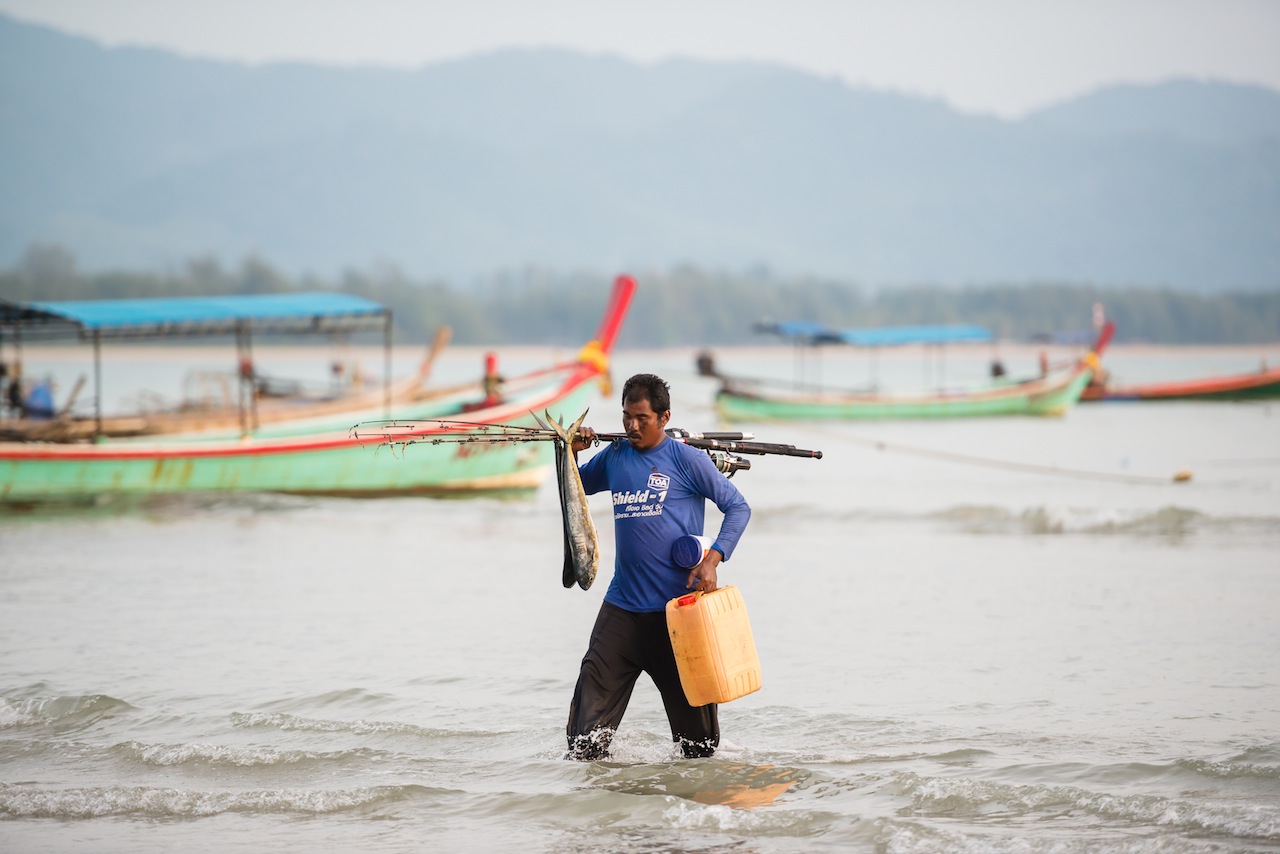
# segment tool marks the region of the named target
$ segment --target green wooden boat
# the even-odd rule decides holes
[[[258,491],[305,494],[372,496],[536,489],[553,464],[553,450],[548,443],[508,444],[416,444],[400,452],[350,435],[356,422],[391,418],[424,422],[434,418],[465,418],[468,422],[535,426],[529,412],[550,411],[554,416],[576,417],[595,396],[598,383],[607,383],[609,354],[630,302],[636,284],[626,276],[618,278],[596,337],[585,345],[576,359],[506,380],[501,399],[478,404],[485,395],[480,385],[417,404],[360,410],[318,418],[274,423],[244,434],[193,433],[66,443],[38,442],[0,442],[0,505],[79,501],[106,495],[140,496],[177,493]]]
[[[998,379],[982,386],[913,393],[856,393],[805,389],[779,392],[766,391],[762,382],[721,377],[722,383],[714,401],[721,416],[730,421],[801,420],[920,419],[1025,415],[1060,416],[1076,403],[1098,367],[1098,357],[1109,341],[1113,330],[1108,323],[1091,351],[1068,368],[1026,381],[1015,382]],[[989,340],[989,334],[977,327],[899,327],[880,330],[851,330],[839,333],[816,324],[774,325],[769,330],[819,343],[840,341],[872,346],[918,342]]]

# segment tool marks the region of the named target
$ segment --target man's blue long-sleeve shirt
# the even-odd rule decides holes
[[[729,560],[750,518],[750,507],[735,486],[719,472],[705,452],[666,437],[655,448],[637,452],[627,441],[616,441],[580,466],[581,479],[588,495],[606,490],[612,493],[616,544],[615,571],[604,601],[633,612],[663,612],[669,599],[686,594],[689,570],[678,566],[671,557],[672,543],[685,534],[703,534],[705,499],[711,499],[725,516],[714,546]]]

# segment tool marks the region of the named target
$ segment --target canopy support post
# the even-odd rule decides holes
[[[389,308],[384,315],[384,418],[391,419],[391,383],[392,361],[392,312]]]
[[[14,414],[14,418],[21,418],[23,411],[22,407],[23,363],[22,340],[22,325],[16,322],[13,328],[14,346],[14,362],[13,375],[10,379],[11,388],[5,390],[6,395],[11,392],[12,384],[16,384],[17,389],[15,405],[18,411]]]
[[[246,392],[245,386],[252,368],[252,364],[246,353],[244,337],[244,321],[239,321],[236,326],[236,348],[238,381],[238,393],[237,398],[242,438],[247,436],[249,432],[247,415]]]
[[[249,409],[251,428],[256,431],[259,427],[258,410],[257,404],[258,396],[256,370],[253,359],[251,330],[246,321],[245,330],[245,354],[250,370],[248,378]]]
[[[103,437],[102,394],[101,363],[101,338],[100,331],[95,329],[93,334],[94,366],[95,410],[95,442],[101,441]]]

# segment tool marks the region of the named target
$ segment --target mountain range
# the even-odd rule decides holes
[[[940,101],[862,88],[776,65],[673,60],[651,65],[558,50],[510,50],[408,70],[285,64],[251,66],[188,58],[154,49],[112,48],[0,15],[0,265],[17,262],[32,244],[57,244],[88,268],[172,268],[194,258],[259,256],[293,273],[321,275],[386,265],[410,275],[463,282],[499,271],[538,269],[615,271],[695,265],[736,270],[764,269],[872,284],[1057,281],[1154,285],[1210,291],[1280,289],[1280,93],[1255,86],[1193,80],[1113,87],[1012,120],[958,112]]]

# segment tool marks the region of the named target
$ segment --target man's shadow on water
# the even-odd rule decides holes
[[[727,761],[714,759],[680,760],[667,763],[623,764],[607,761],[591,763],[588,767],[588,786],[621,793],[643,795],[669,795],[708,805],[721,805],[739,809],[751,809],[771,805],[783,794],[805,782],[812,775],[801,769]]]

